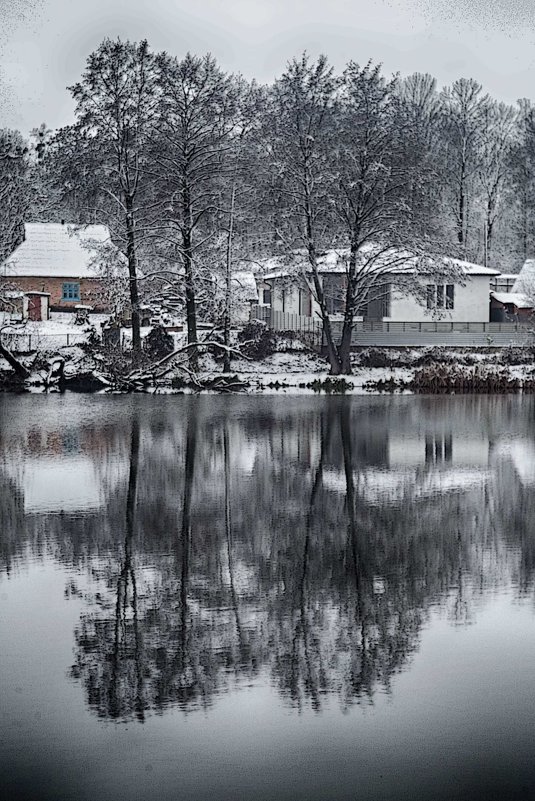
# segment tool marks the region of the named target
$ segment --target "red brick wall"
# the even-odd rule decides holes
[[[16,287],[25,292],[30,290],[50,293],[50,309],[58,311],[73,310],[77,304],[92,305],[95,311],[110,311],[103,302],[101,295],[101,283],[99,279],[87,278],[78,279],[72,278],[19,277],[9,279],[10,286]],[[80,283],[80,300],[68,301],[63,300],[63,283]]]

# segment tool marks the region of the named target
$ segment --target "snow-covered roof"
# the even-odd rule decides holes
[[[531,295],[535,294],[535,259],[527,259],[524,263],[512,287],[512,293],[527,293]]]
[[[522,293],[508,292],[491,292],[491,297],[500,303],[506,305],[511,304],[519,308],[533,308],[534,302]]]
[[[97,268],[98,254],[92,243],[97,245],[111,243],[109,229],[103,225],[92,225],[81,228],[59,223],[25,223],[25,239],[5,261],[0,268],[0,272],[3,277],[44,277],[95,278],[98,274]]]
[[[409,252],[392,248],[379,251],[378,246],[368,245],[361,249],[360,253],[361,269],[382,271],[386,271],[391,274],[411,274],[417,271],[419,257]],[[276,256],[263,260],[264,280],[271,280],[310,270],[305,251],[301,250],[295,250],[290,257]],[[318,273],[346,274],[347,270],[349,253],[347,248],[328,250],[318,257]],[[445,269],[459,269],[466,276],[482,275],[495,276],[499,275],[499,271],[477,264],[449,257],[442,257],[440,261]],[[428,259],[427,262],[430,266],[438,260]],[[374,257],[374,251],[382,253]]]

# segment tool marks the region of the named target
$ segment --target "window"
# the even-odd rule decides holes
[[[391,284],[383,283],[374,285],[368,292],[365,303],[359,304],[357,314],[367,320],[375,320],[379,321],[386,317],[390,317]]]
[[[263,291],[263,304],[266,305],[271,305],[271,289],[268,289],[264,288]]]
[[[434,285],[430,284],[426,286],[426,301],[427,309],[445,309],[450,310],[454,309],[454,285],[450,284],[447,285],[441,284]]]
[[[345,309],[345,298],[347,282],[345,275],[323,275],[323,289],[325,302],[328,314],[342,314]]]
[[[306,289],[299,289],[299,314],[303,316],[312,316],[311,295],[310,290]]]
[[[68,282],[70,283],[63,283],[63,287],[62,298],[65,301],[80,301],[80,283]]]

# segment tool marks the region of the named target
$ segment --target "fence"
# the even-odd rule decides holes
[[[29,352],[40,349],[56,349],[63,346],[71,346],[85,342],[87,338],[87,334],[82,332],[78,333],[58,333],[54,334],[30,333],[11,333],[7,332],[2,334],[2,340],[6,347],[14,353],[22,353]]]
[[[322,344],[322,323],[319,318],[274,310],[266,306],[253,306],[251,312],[251,319],[258,319],[264,321],[272,330],[282,332],[293,332],[306,342],[312,347],[316,348],[320,348]]]
[[[509,334],[516,333],[527,334],[533,327],[522,323],[473,322],[431,321],[415,322],[381,321],[357,321],[354,325],[354,332],[397,333],[465,333],[488,334],[504,333]],[[332,326],[341,328],[342,322],[334,321]]]
[[[524,325],[516,323],[469,322],[461,323],[436,321],[414,322],[385,322],[357,322],[353,331],[352,340],[352,347],[367,347],[371,346],[388,347],[421,347],[438,346],[475,348],[517,346],[522,347],[534,344],[534,338],[530,328]],[[332,330],[336,338],[341,336],[342,323],[335,323]]]
[[[356,321],[353,328],[352,347],[418,347],[437,346],[460,347],[504,347],[509,345],[522,347],[534,344],[535,338],[532,326],[521,323],[429,321],[420,322],[386,321]],[[252,314],[253,319],[262,319],[275,331],[295,331],[300,337],[307,338],[312,346],[317,347],[322,344],[322,324],[319,318],[271,310],[266,306],[253,307]],[[331,327],[335,341],[340,341],[343,323],[339,320],[331,320]]]

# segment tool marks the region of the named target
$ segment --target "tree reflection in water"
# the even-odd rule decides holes
[[[25,522],[27,538],[36,545],[45,518],[56,558],[88,571],[94,592],[75,632],[76,659],[71,674],[84,685],[88,706],[104,719],[144,721],[146,714],[177,706],[185,710],[206,706],[233,687],[269,678],[291,707],[320,709],[333,695],[344,708],[354,703],[372,703],[376,691],[390,692],[394,675],[407,668],[430,610],[439,609],[456,624],[468,624],[489,590],[511,582],[523,594],[532,591],[535,546],[527,522],[535,504],[532,486],[521,482],[509,456],[503,456],[495,419],[502,419],[507,432],[510,415],[489,405],[483,423],[479,399],[459,399],[453,412],[421,399],[368,401],[343,398],[320,399],[281,411],[261,402],[247,406],[204,398],[181,400],[180,414],[175,406],[138,408],[115,425],[112,444],[103,441],[94,457],[107,501],[100,509],[78,516],[23,515],[20,486],[13,488],[7,475],[0,488],[9,496],[17,531]],[[12,564],[12,541],[3,534],[0,543],[5,566]],[[514,527],[509,509],[514,500]]]

